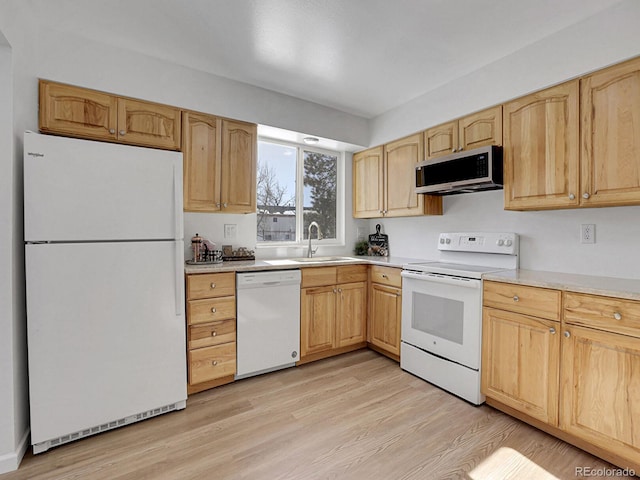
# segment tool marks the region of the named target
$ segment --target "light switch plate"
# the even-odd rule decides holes
[[[234,239],[236,238],[237,230],[237,225],[235,224],[225,224],[224,227],[224,238],[227,239]]]

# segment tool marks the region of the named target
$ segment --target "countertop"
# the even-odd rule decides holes
[[[518,284],[576,292],[635,300],[640,300],[640,280],[576,274],[519,269],[507,271],[483,274],[483,280],[495,281]]]
[[[234,261],[217,264],[201,265],[189,265],[185,264],[185,274],[191,274],[230,272],[257,271],[309,268],[327,266],[333,266],[359,264],[372,264],[400,268],[407,263],[415,263],[426,262],[430,260],[392,256],[387,257],[373,256],[344,256],[340,258],[349,258],[349,260],[332,261],[328,261],[316,263],[307,263],[303,264],[294,262],[277,265],[273,265],[264,260]],[[288,259],[272,259],[275,260],[285,261]]]

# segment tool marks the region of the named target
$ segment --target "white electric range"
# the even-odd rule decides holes
[[[482,326],[482,274],[518,268],[519,238],[516,233],[471,233],[441,233],[438,240],[441,261],[405,264],[402,273],[403,281],[401,347],[401,368],[422,378],[476,405],[485,402],[480,390],[480,373]]]

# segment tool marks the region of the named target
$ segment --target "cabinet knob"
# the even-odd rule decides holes
[[[228,204],[227,203],[223,203],[223,207],[226,208],[227,208]]]
[[[556,333],[556,332],[555,328],[551,327],[549,330],[550,334],[552,334],[552,335]]]
[[[211,332],[211,336],[214,337],[218,336],[217,335],[217,330],[216,332],[215,330]]]
[[[216,313],[216,308],[214,307],[212,307],[211,310],[212,313]]]
[[[389,212],[386,210],[384,210],[383,213],[385,215]]]
[[[622,318],[622,317],[621,313],[617,312],[614,312],[613,317],[617,320],[621,320]]]
[[[571,192],[568,196],[568,197],[570,200],[574,200],[575,199],[575,195],[572,193]]]
[[[382,276],[382,278],[388,279],[388,275],[383,273]]]
[[[219,208],[221,207],[221,204],[220,203],[216,203],[216,207]]]
[[[119,133],[119,135],[124,136],[126,133],[126,131],[124,130],[120,130]]]
[[[519,300],[519,297],[516,295],[513,296],[513,301],[516,302],[520,301]]]
[[[210,286],[211,289],[213,289],[217,286],[216,285],[215,283],[211,283]]]
[[[464,148],[465,147],[461,146],[458,148],[458,152],[460,152],[464,150]]]
[[[217,360],[214,360],[211,362],[212,366],[217,366],[218,363]]]
[[[337,289],[335,287],[333,290],[333,293],[337,293]]]
[[[109,132],[111,134],[115,134],[116,132],[116,130],[114,129],[110,129]]]
[[[570,338],[571,335],[569,331],[565,331],[564,334],[564,335],[566,338]]]
[[[582,195],[584,199],[586,199],[590,198],[590,194],[586,192],[584,193],[582,194],[584,195]]]

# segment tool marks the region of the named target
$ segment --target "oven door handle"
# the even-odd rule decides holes
[[[403,270],[400,275],[405,278],[423,281],[428,281],[436,283],[445,284],[478,289],[481,287],[481,280],[447,276],[428,273],[416,273],[405,270]]]

